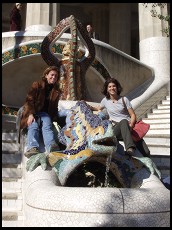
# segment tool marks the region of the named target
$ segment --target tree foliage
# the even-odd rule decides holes
[[[168,22],[168,26],[161,31],[164,32],[168,38],[170,35],[170,15],[165,15],[165,16],[161,14],[158,14],[156,8],[158,7],[163,8],[168,4],[166,3],[144,3],[142,4],[146,7],[148,7],[148,4],[151,4],[152,5],[152,9],[150,10],[152,18],[153,17],[155,17],[160,19],[160,20]]]

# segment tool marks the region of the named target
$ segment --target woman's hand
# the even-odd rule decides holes
[[[128,110],[130,116],[130,120],[129,125],[131,128],[132,130],[134,128],[136,121],[137,117],[136,119],[136,115],[133,109],[131,108],[129,109]]]
[[[28,118],[27,123],[28,126],[32,124],[33,121],[35,121],[35,119],[33,115],[34,114],[30,114]]]
[[[129,121],[129,125],[132,130],[134,128],[135,124],[134,124],[130,122]]]

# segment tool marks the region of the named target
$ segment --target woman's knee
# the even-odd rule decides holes
[[[41,123],[42,127],[52,126],[52,121],[49,115],[48,114],[45,116],[41,117]]]

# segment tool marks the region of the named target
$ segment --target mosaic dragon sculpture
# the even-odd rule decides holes
[[[60,86],[62,90],[62,95],[61,99],[65,100],[79,100],[83,99],[86,100],[86,93],[85,74],[88,68],[94,60],[95,56],[95,49],[94,44],[88,35],[85,29],[78,19],[77,19],[72,15],[60,21],[57,25],[44,39],[41,46],[41,54],[43,59],[49,66],[52,65],[59,67],[60,73]],[[70,44],[71,42],[71,48],[69,58],[64,60],[58,58],[54,54],[52,50],[53,45],[62,35],[67,29],[70,29],[71,37]],[[86,53],[79,59],[77,55],[78,51],[79,46],[78,42],[78,37],[80,38],[80,42],[85,46]]]
[[[150,158],[144,157],[129,156],[125,154],[117,153],[117,141],[115,137],[112,124],[109,120],[102,120],[99,116],[95,114],[91,111],[89,106],[86,102],[82,101],[78,101],[75,106],[73,106],[67,114],[66,121],[66,125],[62,128],[58,134],[59,142],[66,146],[64,150],[57,152],[52,152],[48,155],[41,153],[31,157],[27,162],[27,171],[33,171],[40,163],[44,171],[49,164],[56,173],[62,186],[65,185],[69,177],[78,167],[84,163],[92,160],[97,161],[105,165],[107,157],[111,156],[110,170],[118,180],[122,187],[131,187],[132,182],[132,178],[140,171],[144,168],[149,172],[156,175],[160,178],[161,176],[159,171],[156,166]]]
[[[26,167],[28,171],[32,171],[40,165],[45,170],[49,164],[54,169],[60,181],[61,185],[65,185],[70,175],[81,165],[91,160],[99,162],[105,165],[109,156],[111,159],[110,170],[118,180],[122,187],[131,187],[131,183],[133,176],[145,166],[151,174],[157,174],[160,178],[160,172],[150,158],[129,156],[124,154],[120,154],[116,151],[118,143],[115,137],[111,122],[107,120],[102,120],[98,115],[94,115],[85,101],[78,101],[75,106],[71,108],[66,117],[66,124],[58,134],[59,142],[65,146],[65,149],[58,152],[52,152],[49,154],[41,153],[31,157],[27,162]],[[41,48],[41,53],[42,57],[47,64],[59,67],[60,73],[60,84],[62,88],[63,94],[61,99],[70,100],[80,100],[86,98],[85,91],[85,74],[95,57],[95,48],[85,29],[79,21],[72,14],[71,16],[60,21],[58,25],[44,38]],[[54,54],[51,48],[57,39],[61,36],[63,32],[70,28],[71,34],[71,41],[66,45],[70,45],[70,51],[67,59],[63,59],[59,60]],[[77,58],[78,46],[78,36],[87,50],[80,60]]]

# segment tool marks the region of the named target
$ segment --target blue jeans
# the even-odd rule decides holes
[[[49,152],[52,145],[57,145],[54,138],[54,135],[52,127],[52,122],[50,116],[45,112],[39,112],[35,115],[38,115],[40,118],[39,122],[37,121],[32,122],[32,124],[28,126],[27,141],[27,150],[29,150],[34,147],[37,147],[39,150],[40,143],[39,145],[40,139],[40,135],[42,131],[42,135],[45,147],[47,152]]]

